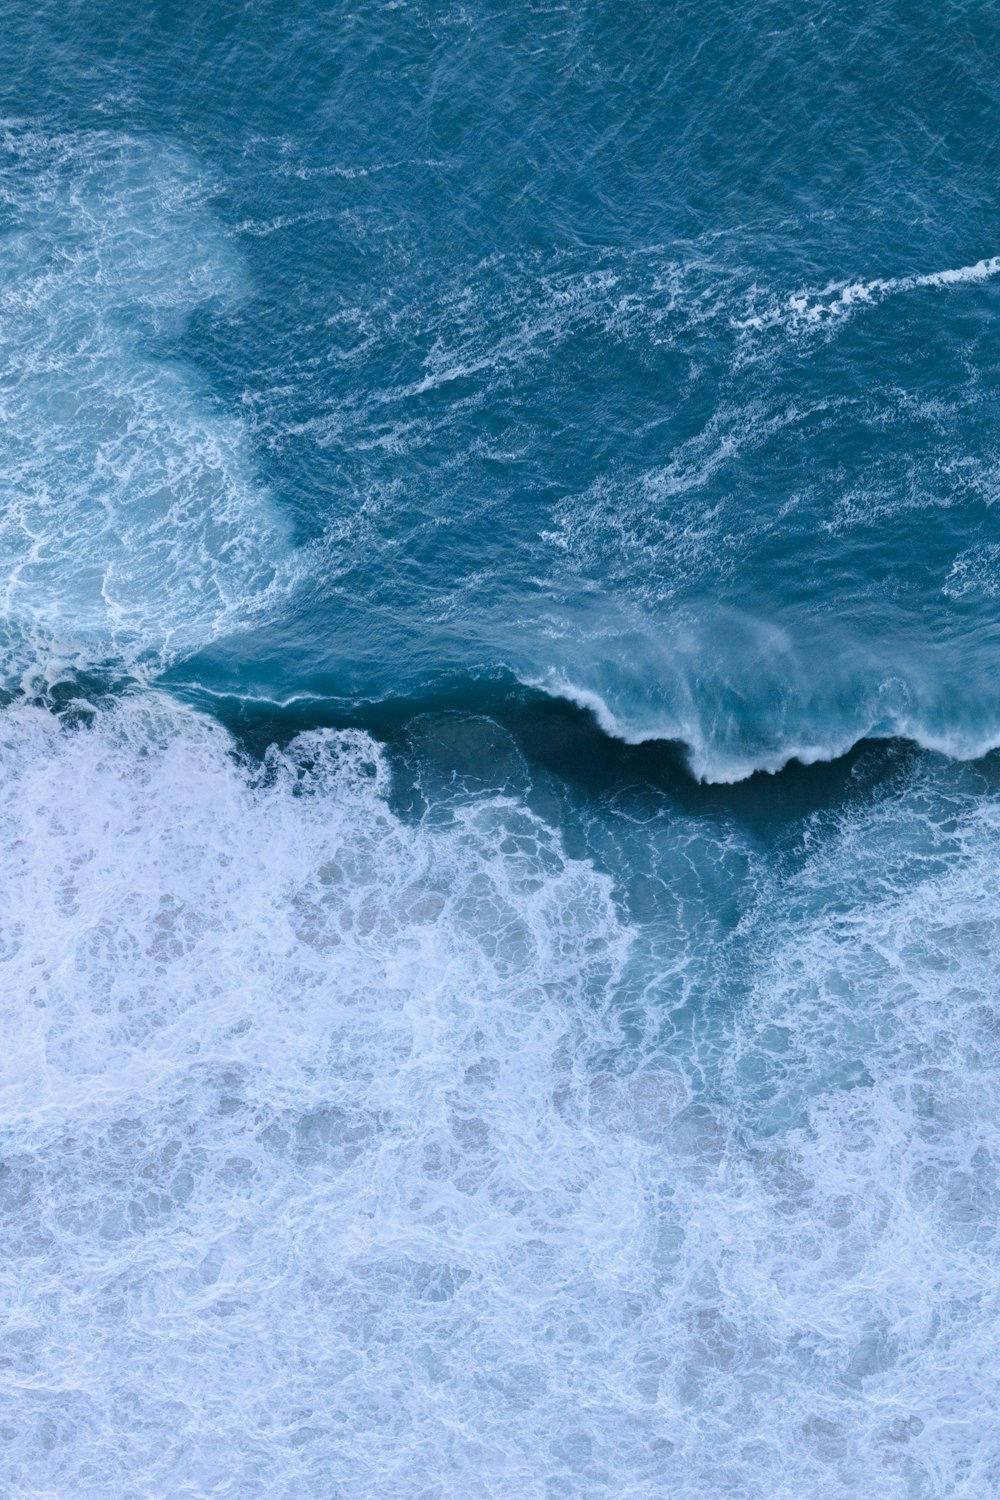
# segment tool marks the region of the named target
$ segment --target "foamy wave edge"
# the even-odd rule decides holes
[[[525,681],[524,685],[542,692],[552,698],[565,700],[591,713],[604,734],[629,746],[658,742],[681,745],[690,774],[702,784],[732,785],[759,773],[776,774],[793,762],[805,765],[834,762],[866,740],[901,740],[911,742],[921,749],[960,762],[974,762],[1000,748],[1000,724],[981,735],[938,734],[916,719],[893,716],[820,739],[791,739],[772,748],[743,753],[714,743],[695,722],[678,718],[637,725],[616,714],[599,694],[554,676]]]

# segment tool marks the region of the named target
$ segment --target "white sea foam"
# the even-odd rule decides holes
[[[859,307],[874,305],[894,295],[921,288],[941,287],[984,282],[1000,274],[1000,256],[992,256],[968,265],[934,272],[899,277],[881,278],[850,282],[835,281],[817,291],[797,291],[759,313],[754,313],[737,322],[736,327],[746,330],[758,330],[781,325],[792,331],[825,325],[841,320]]]
[[[310,733],[254,768],[211,722],[151,695],[126,700],[75,729],[27,707],[0,718],[0,933],[3,1258],[0,1489],[18,1495],[380,1496],[380,1500],[591,1497],[769,1500],[982,1496],[996,1489],[996,1232],[999,1160],[995,879],[1000,819],[953,780],[926,781],[811,838],[812,855],[791,876],[665,812],[612,814],[598,842],[628,846],[637,885],[627,898],[514,796],[467,799],[407,826],[387,806],[387,772],[378,748],[361,733]]]
[[[841,1402],[802,1403],[798,1429],[849,1492],[850,1455],[860,1441],[882,1451],[889,1493],[972,1496],[996,1491],[1000,1453],[991,1392],[995,1385],[1000,1134],[997,1130],[1000,994],[996,971],[998,923],[991,891],[1000,854],[996,803],[976,801],[974,777],[963,795],[960,775],[937,772],[822,842],[801,873],[768,896],[752,1002],[742,1014],[730,1081],[746,1129],[773,1133],[772,1184],[783,1205],[773,1222],[764,1258],[734,1219],[733,1253],[762,1294],[756,1312],[772,1338],[796,1327],[803,1360],[839,1363]],[[855,1467],[856,1494],[874,1483]]]
[[[278,510],[253,473],[246,434],[239,420],[222,414],[189,365],[153,352],[181,331],[198,303],[235,304],[247,291],[241,267],[205,206],[207,183],[182,152],[120,136],[94,133],[52,137],[9,124],[0,134],[5,169],[0,204],[5,231],[0,240],[0,477],[0,589],[8,625],[0,665],[7,679],[30,666],[38,639],[47,640],[46,659],[162,663],[244,623],[266,600],[289,566],[290,538]]]

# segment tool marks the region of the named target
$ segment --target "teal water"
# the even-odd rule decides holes
[[[987,1496],[1000,1489],[998,952],[1000,571],[998,410],[1000,15],[990,5],[461,5],[31,6],[12,0],[0,29],[0,969],[4,998],[0,1060],[0,1489],[14,1496],[552,1500]]]

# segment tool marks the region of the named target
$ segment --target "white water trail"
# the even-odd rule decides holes
[[[737,329],[757,331],[776,326],[783,326],[790,331],[831,324],[847,316],[859,307],[874,305],[894,295],[921,288],[936,288],[985,282],[1000,274],[1000,256],[990,256],[968,265],[927,273],[896,277],[830,283],[818,291],[798,291],[775,303],[763,313],[756,313],[736,322]]]

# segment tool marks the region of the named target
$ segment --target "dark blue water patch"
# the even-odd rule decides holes
[[[384,166],[374,152],[389,142],[463,157],[466,198],[497,204],[496,233],[537,224],[547,240],[610,225],[629,235],[662,228],[665,206],[680,233],[744,220],[768,205],[772,222],[819,206],[841,211],[833,237],[851,251],[850,230],[870,228],[871,205],[882,204],[886,219],[945,230],[956,205],[975,206],[967,187],[996,168],[994,55],[997,21],[989,7],[772,7],[764,29],[757,16],[732,6],[633,7],[476,4],[472,7],[380,6],[362,15],[340,8],[308,15],[271,3],[240,13],[187,5],[134,13],[123,7],[12,7],[5,35],[9,108],[62,110],[74,122],[95,109],[141,128],[164,124],[234,153],[268,139],[340,145],[345,168]],[[452,242],[484,236],[482,222],[447,214]],[[917,176],[937,186],[918,198],[910,189]]]

